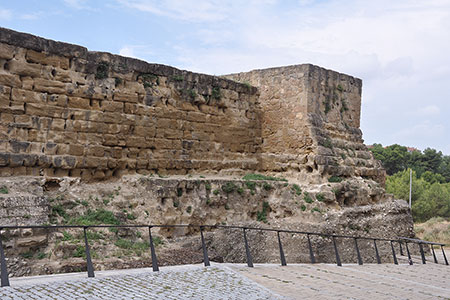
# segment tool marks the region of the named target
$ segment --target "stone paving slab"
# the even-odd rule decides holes
[[[331,264],[290,264],[284,267],[273,264],[255,264],[255,268],[249,268],[244,264],[221,264],[213,263],[211,267],[206,268],[201,265],[193,265],[162,267],[160,272],[153,272],[151,268],[108,271],[97,271],[94,278],[87,278],[86,273],[75,273],[15,278],[10,279],[11,287],[0,288],[0,300],[19,299],[183,299],[344,299],[450,299],[450,266],[435,264],[428,260],[426,265],[421,264],[419,258],[413,257],[415,264],[411,266],[407,264],[405,258],[400,265],[386,264],[365,264],[361,266],[354,264],[345,264],[341,267]]]
[[[256,264],[254,268],[250,268],[240,265],[227,265],[232,269],[277,293],[292,299],[429,299],[450,299],[450,266],[428,263],[424,265],[417,263],[411,266],[407,264],[394,265],[386,264],[345,265],[341,267],[329,264],[292,264],[282,267],[278,265]]]
[[[82,273],[32,277],[24,278],[10,278],[11,287],[0,288],[0,299],[4,300],[21,299],[27,300],[36,299],[87,299],[91,300],[104,299],[229,299],[287,299],[276,294],[225,266],[216,264],[207,268],[197,265],[170,267],[162,267],[160,272],[153,272],[149,269],[124,270],[96,272],[96,278],[86,278],[86,273]]]

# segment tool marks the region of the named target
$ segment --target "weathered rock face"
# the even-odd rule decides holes
[[[3,197],[17,200],[18,207],[30,213],[29,217],[19,216],[2,218],[2,225],[40,224],[44,223],[59,224],[175,224],[244,225],[255,227],[267,227],[336,234],[383,237],[412,236],[412,224],[407,205],[404,201],[394,201],[388,197],[379,203],[364,202],[344,204],[330,189],[346,191],[355,181],[313,185],[309,184],[299,185],[283,181],[254,181],[228,177],[214,178],[178,176],[160,178],[156,176],[126,175],[119,180],[86,184],[77,178],[67,178],[43,180],[39,177],[19,177],[12,179],[0,179],[0,185],[9,191]],[[10,274],[16,276],[85,270],[85,265],[83,261],[84,245],[81,229],[66,229],[47,231],[40,229],[2,230],[3,242],[7,254]],[[89,239],[96,269],[151,266],[147,228],[138,229],[129,228],[116,231],[104,229],[90,229]],[[157,247],[159,262],[163,265],[202,262],[202,256],[198,227],[183,228],[152,228],[153,235],[165,243]],[[241,230],[216,229],[205,233],[211,259],[220,262],[245,262],[245,254]],[[255,262],[279,262],[278,247],[275,233],[249,231],[248,236]],[[283,244],[288,262],[309,262],[309,254],[305,235],[282,234]],[[321,262],[334,262],[334,254],[330,238],[311,237],[317,260]],[[352,240],[337,240],[343,262],[356,262]],[[360,240],[360,248],[365,262],[374,262],[373,244]],[[30,191],[39,195],[41,202],[35,202],[33,208],[26,208],[27,201],[25,196]],[[379,243],[382,260],[387,261],[391,260],[389,244]],[[368,184],[377,184],[368,180],[365,186],[360,184],[358,199],[365,199],[364,193],[371,191]]]
[[[47,223],[49,214],[48,205],[48,200],[44,195],[43,187],[42,186],[45,180],[41,178],[3,178],[0,182],[0,186],[2,190],[0,194],[0,225],[16,225],[21,224],[26,225],[30,225]]]
[[[89,52],[86,48],[52,41],[0,28],[0,131],[2,135],[0,146],[0,175],[7,176],[27,175],[80,177],[84,180],[103,179],[126,173],[157,171],[162,174],[185,174],[190,172],[223,173],[239,173],[245,171],[258,171],[282,173],[302,181],[316,183],[325,182],[329,176],[364,177],[383,183],[384,171],[363,145],[359,128],[361,93],[361,81],[350,76],[310,65],[302,65],[255,71],[225,76],[248,84],[241,84],[228,79],[182,71],[170,67],[148,63],[107,53]]]
[[[383,189],[385,172],[364,145],[359,127],[362,83],[359,79],[311,65],[301,65],[254,71],[218,77],[195,73],[101,52],[90,52],[85,48],[0,28],[0,225],[112,222],[126,224],[243,224],[307,230],[332,233],[392,237],[399,235],[412,236],[412,220],[405,202],[397,202]],[[39,253],[41,268],[33,271],[17,256],[10,260],[10,270],[19,275],[82,269],[83,238],[76,232],[45,232],[38,230],[11,230],[3,233],[8,255]],[[148,253],[128,243],[146,246],[145,232],[121,229],[114,232],[93,232],[96,268],[149,265]],[[155,234],[177,245],[161,250],[162,264],[197,262],[201,259],[199,239],[184,236],[198,229],[155,229]],[[211,254],[219,261],[241,261],[244,257],[237,244],[241,233],[207,233]],[[277,259],[276,241],[272,235],[251,233],[253,253],[257,261],[273,261]],[[307,261],[306,251],[299,251],[293,236],[285,246],[291,261]],[[240,179],[243,174],[256,172],[282,177],[289,181],[248,181]],[[313,240],[322,261],[332,261],[329,240]],[[343,243],[343,261],[353,259],[352,245]],[[122,259],[124,248],[138,256],[127,262]]]
[[[249,83],[258,87],[260,92],[259,102],[261,109],[262,139],[261,167],[263,171],[286,172],[302,181],[307,181],[315,183],[325,182],[331,176],[354,177],[361,177],[371,179],[384,184],[385,173],[379,161],[375,160],[363,143],[362,134],[359,128],[360,122],[361,95],[362,83],[360,79],[349,76],[308,64],[252,71],[224,76],[226,78]]]
[[[86,181],[93,179],[103,179],[124,173],[149,172],[185,174],[191,170],[217,173],[235,170],[258,170],[258,156],[260,141],[260,124],[258,116],[256,88],[243,85],[226,79],[183,71],[173,68],[109,54],[89,51],[83,47],[56,42],[0,28],[0,176],[32,175],[36,176],[79,177]]]

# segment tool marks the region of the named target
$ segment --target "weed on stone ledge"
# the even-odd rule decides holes
[[[323,194],[319,193],[317,194],[316,195],[316,199],[321,202],[323,202],[325,198]]]
[[[320,209],[316,207],[315,207],[311,209],[311,212],[317,212],[322,213]]]
[[[179,75],[175,75],[170,78],[174,81],[180,82],[184,80],[183,76]]]
[[[192,89],[188,90],[188,93],[191,98],[195,99],[197,97],[197,93]]]
[[[109,64],[106,62],[100,62],[97,67],[97,70],[95,76],[96,79],[104,79],[108,77]]]
[[[231,182],[228,182],[222,186],[222,190],[227,194],[229,194],[233,192],[239,188],[235,185],[235,184]]]
[[[269,184],[265,182],[263,184],[263,189],[267,191],[271,190],[273,188],[272,185]]]
[[[245,181],[245,184],[249,190],[254,191],[256,190],[256,183],[252,181]]]
[[[295,184],[292,185],[292,189],[298,197],[299,196],[302,194],[302,190],[299,185]]]
[[[212,90],[212,97],[217,100],[221,99],[221,92],[219,87],[214,87]]]
[[[304,192],[304,201],[307,203],[312,203],[313,201],[313,200],[309,194],[308,192]]]
[[[261,211],[257,211],[257,221],[258,221],[262,222],[267,223],[267,214],[270,207],[268,202],[264,201],[263,204],[262,210]]]
[[[260,180],[277,181],[287,181],[287,179],[283,178],[279,178],[271,176],[267,176],[260,174],[251,173],[246,175],[241,179],[248,180]]]
[[[8,188],[6,186],[2,186],[1,188],[0,186],[0,194],[8,194],[9,192]]]
[[[327,180],[332,183],[337,183],[342,182],[343,179],[339,176],[332,176]]]

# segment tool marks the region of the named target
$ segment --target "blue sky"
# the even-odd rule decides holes
[[[274,66],[311,63],[355,76],[363,79],[363,97],[361,127],[366,144],[379,143],[386,145],[397,143],[422,149],[432,147],[450,155],[450,0],[379,0],[375,1],[357,0],[338,1],[330,0],[250,0],[244,1],[208,0],[47,0],[0,0],[0,26],[56,40],[82,45],[91,50],[111,52],[199,72],[218,75]]]

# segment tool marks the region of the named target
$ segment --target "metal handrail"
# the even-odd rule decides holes
[[[398,239],[402,240],[406,240],[415,242],[424,244],[437,245],[441,246],[445,246],[446,244],[441,243],[433,242],[417,239],[410,238],[404,237],[398,237]]]
[[[203,256],[203,260],[205,267],[210,265],[207,249],[203,232],[205,228],[238,229],[243,231],[244,244],[246,255],[246,259],[248,267],[253,267],[253,261],[246,232],[249,230],[258,231],[276,232],[278,241],[281,265],[286,266],[287,264],[281,240],[280,233],[286,233],[306,235],[307,239],[310,259],[311,263],[316,263],[315,257],[310,238],[310,236],[319,236],[331,238],[336,258],[336,264],[341,267],[342,265],[336,241],[336,238],[353,239],[354,241],[358,264],[362,265],[363,263],[358,244],[358,240],[373,240],[377,263],[381,265],[381,260],[376,241],[386,241],[390,242],[394,264],[398,264],[397,257],[394,248],[394,242],[398,243],[400,247],[400,254],[403,255],[402,242],[406,247],[409,264],[413,264],[409,248],[407,243],[418,244],[421,254],[423,264],[426,263],[423,247],[424,244],[429,245],[437,245],[441,247],[444,260],[446,265],[449,265],[444,249],[445,244],[425,241],[417,239],[403,237],[391,238],[393,239],[386,238],[332,234],[324,233],[293,230],[230,225],[207,225],[185,224],[164,225],[160,224],[138,225],[131,224],[129,225],[16,225],[18,226],[10,225],[0,226],[0,258],[1,280],[1,286],[9,286],[9,277],[7,269],[6,260],[1,237],[1,230],[8,229],[45,229],[47,230],[65,228],[82,228],[84,236],[86,260],[88,277],[95,277],[94,272],[87,235],[88,228],[148,228],[149,232],[149,241],[152,260],[152,268],[154,272],[159,271],[159,268],[151,230],[153,228],[185,228],[190,227],[199,228],[201,237]],[[438,263],[433,246],[431,247],[435,264]]]

